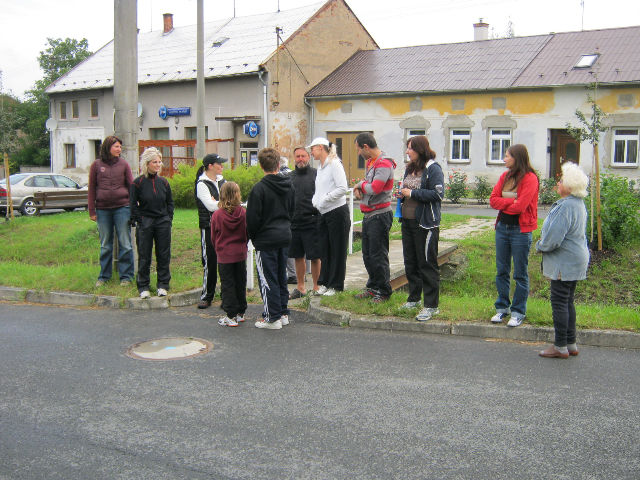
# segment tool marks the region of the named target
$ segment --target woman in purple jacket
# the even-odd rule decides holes
[[[97,222],[100,241],[100,273],[95,287],[99,287],[112,278],[113,230],[115,226],[118,243],[118,265],[120,285],[128,285],[133,281],[134,271],[133,254],[129,223],[130,218],[129,195],[129,190],[133,180],[131,169],[126,161],[120,156],[122,151],[122,141],[114,136],[108,136],[102,143],[100,151],[100,157],[94,161],[90,168],[88,192],[88,206],[90,219]]]

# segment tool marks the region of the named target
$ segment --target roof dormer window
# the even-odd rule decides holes
[[[580,60],[578,61],[574,67],[575,68],[587,68],[592,67],[594,63],[595,63],[599,56],[599,54],[586,54],[581,56]]]
[[[214,48],[216,48],[222,46],[225,42],[229,40],[229,37],[221,37],[213,41],[212,46]]]

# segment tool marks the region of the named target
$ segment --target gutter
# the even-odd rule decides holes
[[[309,103],[306,97],[302,97],[305,104],[309,109],[310,110],[309,117],[309,123],[308,136],[307,140],[310,140],[315,137],[313,133],[314,131],[315,110],[313,105]]]
[[[263,120],[264,118],[263,127],[263,143],[262,147],[265,148],[268,146],[268,101],[267,82],[263,78],[265,71],[261,69],[258,72],[258,76],[260,81],[263,85]]]

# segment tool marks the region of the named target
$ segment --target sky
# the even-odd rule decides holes
[[[391,2],[380,0],[347,0],[347,3],[381,48],[389,48],[444,43],[473,41],[473,24],[481,18],[490,25],[490,35],[504,36],[510,21],[516,37],[561,32],[640,25],[640,0],[395,0]],[[42,75],[37,60],[40,51],[47,47],[47,38],[87,38],[90,51],[96,51],[113,38],[114,24],[114,2],[110,0],[0,0],[0,69],[2,73],[2,92],[22,98],[25,91],[31,88]],[[197,0],[137,0],[138,26],[142,32],[162,29],[162,13],[173,13],[175,27],[196,24]],[[318,3],[312,0],[215,0],[204,0],[204,12],[205,22],[232,17],[235,9],[236,16],[242,16],[288,9]]]

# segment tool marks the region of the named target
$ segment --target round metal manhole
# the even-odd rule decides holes
[[[213,347],[212,343],[206,340],[192,337],[175,337],[171,338],[166,338],[156,339],[138,343],[132,346],[127,350],[126,354],[132,358],[146,360],[171,360],[189,358],[208,353]]]

